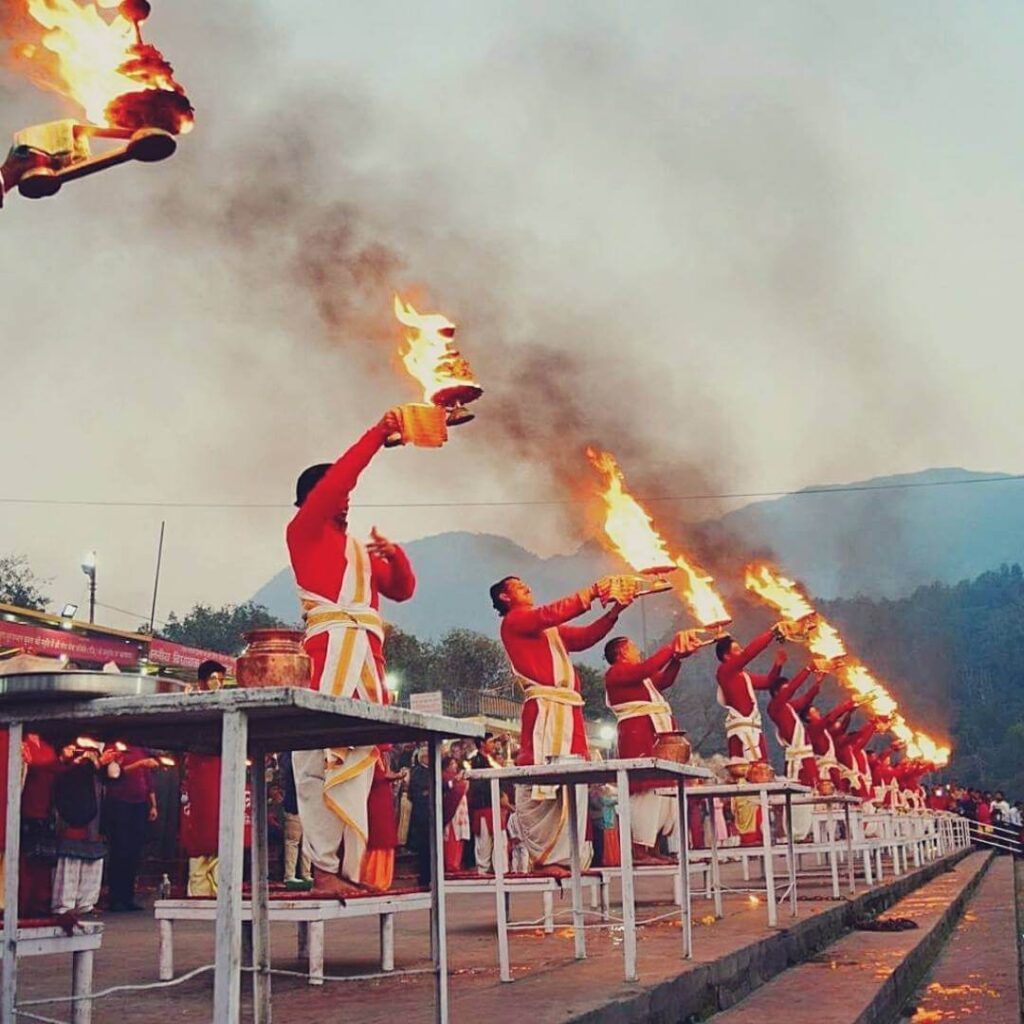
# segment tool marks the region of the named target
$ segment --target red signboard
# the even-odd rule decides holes
[[[148,658],[155,664],[169,667],[196,670],[203,661],[213,660],[225,665],[230,675],[235,672],[235,658],[222,654],[188,647],[157,638],[150,641]]]
[[[104,664],[112,661],[121,668],[137,666],[142,647],[134,642],[111,639],[96,639],[69,630],[48,628],[13,622],[0,621],[0,646],[18,648],[29,654],[57,657],[64,655],[71,661]]]

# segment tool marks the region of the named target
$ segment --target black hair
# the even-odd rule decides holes
[[[613,638],[606,643],[603,651],[604,657],[608,664],[614,664],[616,660],[620,648],[628,642],[628,638],[624,636],[619,636]]]
[[[510,575],[505,577],[492,585],[489,590],[490,597],[494,608],[500,616],[504,616],[508,610],[507,606],[500,596],[504,591],[508,582],[520,578],[514,575]]]
[[[214,673],[224,673],[227,671],[225,666],[219,662],[211,659],[203,661],[198,667],[197,672],[197,679],[202,682],[206,682]]]
[[[301,507],[310,493],[332,466],[328,462],[307,467],[300,475],[297,480],[295,506]]]
[[[731,648],[734,638],[730,635],[726,634],[719,639],[715,645],[715,653],[719,662],[724,662]]]

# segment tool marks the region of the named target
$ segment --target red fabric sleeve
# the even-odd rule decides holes
[[[508,615],[507,625],[510,630],[522,634],[533,634],[561,624],[581,615],[589,609],[589,604],[577,593],[549,604],[530,608],[515,608]]]
[[[820,691],[824,677],[819,675],[809,689],[799,697],[793,699],[792,704],[797,713],[801,715],[805,714],[811,706],[818,695]]]
[[[567,650],[571,652],[577,652],[589,649],[605,637],[612,630],[618,619],[618,612],[614,607],[586,626],[573,626],[563,625],[559,627],[559,633]]]
[[[733,674],[741,670],[768,647],[774,637],[774,633],[770,630],[757,637],[737,654],[726,658],[718,670],[729,674]]]
[[[306,498],[289,525],[288,534],[317,534],[325,524],[347,507],[348,499],[360,475],[383,444],[384,436],[380,428],[376,426],[369,430],[335,462]]]
[[[396,546],[394,553],[390,559],[372,558],[371,562],[373,578],[379,592],[391,600],[398,602],[409,600],[413,596],[416,582],[414,573],[408,557],[400,547]]]
[[[637,684],[663,670],[671,661],[673,653],[673,645],[667,644],[645,661],[637,663],[618,662],[610,666],[606,673],[606,681],[615,684]]]

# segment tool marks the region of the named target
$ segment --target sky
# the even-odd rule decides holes
[[[11,195],[0,215],[0,299],[7,435],[0,507],[0,552],[25,553],[55,603],[84,602],[83,552],[95,549],[101,622],[130,629],[149,614],[160,521],[167,524],[158,614],[246,599],[286,562],[283,535],[298,470],[336,456],[390,405],[416,396],[394,361],[398,340],[389,302],[396,288],[456,321],[460,346],[486,390],[475,422],[458,429],[444,449],[382,452],[359,487],[353,526],[407,539],[458,528],[503,534],[542,554],[574,549],[589,528],[577,505],[557,505],[585,482],[584,443],[613,449],[640,492],[653,495],[794,489],[942,466],[1021,473],[1019,397],[1024,371],[1019,255],[1024,238],[1022,118],[1024,11],[1019,4],[918,2],[637,3],[377,3],[157,0],[145,35],[168,55],[197,110],[196,127],[166,164],[115,168],[37,203]],[[73,105],[0,68],[3,130],[75,114]],[[666,518],[713,516],[726,506],[714,501],[659,508]],[[180,503],[265,507],[181,508]]]

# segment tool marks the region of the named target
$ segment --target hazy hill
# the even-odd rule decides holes
[[[712,537],[729,531],[744,548],[770,548],[787,571],[806,581],[814,593],[822,597],[901,597],[932,581],[955,583],[1006,563],[1024,561],[1024,482],[1007,477],[1006,482],[929,486],[938,482],[981,479],[995,475],[956,469],[940,469],[837,486],[822,494],[801,493],[751,504],[703,527]],[[516,574],[528,578],[540,600],[560,596],[619,566],[596,545],[585,545],[573,555],[542,559],[502,536],[454,532],[420,539],[406,545],[420,580],[415,600],[387,610],[387,620],[423,638],[436,638],[453,626],[496,635],[496,620],[488,600],[487,587],[502,576]],[[287,567],[252,597],[287,621],[299,617],[291,573]],[[651,637],[662,634],[677,606],[671,598],[658,597],[644,602]],[[623,624],[639,633],[639,611]],[[912,488],[864,490],[908,483]]]

